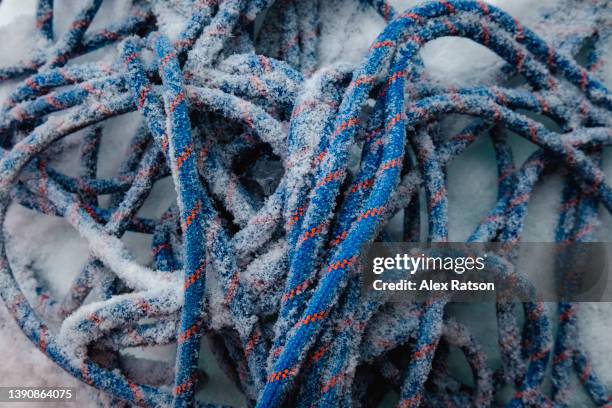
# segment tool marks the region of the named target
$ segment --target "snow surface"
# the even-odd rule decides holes
[[[55,295],[65,293],[72,279],[88,257],[88,246],[84,239],[63,220],[39,215],[14,205],[10,210],[5,229],[10,234],[9,255],[16,271],[30,266],[46,280]],[[488,141],[479,141],[449,166],[450,240],[464,240],[476,224],[495,202],[496,175],[492,149]],[[110,402],[95,390],[77,381],[50,362],[28,341],[8,315],[4,305],[0,305],[0,386],[75,386],[82,401],[96,400],[106,406]],[[384,21],[372,10],[359,7],[357,0],[322,1],[321,67],[340,62],[359,63],[372,41],[384,27]],[[503,62],[488,50],[462,39],[444,38],[427,45],[422,53],[429,75],[436,80],[454,84],[489,83]],[[0,65],[8,65],[28,57],[27,51],[42,41],[35,33],[34,15],[36,0],[3,0],[0,4]],[[593,360],[594,367],[608,386],[612,388],[612,341],[609,342],[612,304],[592,303],[581,306],[580,336]],[[552,177],[538,187],[530,204],[525,233],[525,241],[551,241],[556,220],[555,212],[550,210],[558,204],[561,181],[560,177]],[[115,174],[119,161],[116,152],[124,151],[128,141],[121,135],[132,134],[138,123],[133,114],[108,121],[105,126],[99,175],[106,176]],[[490,339],[484,346],[492,360],[496,359],[496,342],[493,334],[495,317],[492,306],[463,306],[453,307],[453,312],[472,329],[477,340]],[[244,405],[244,399],[216,365],[208,352],[203,354],[200,364],[210,378],[199,396],[209,400],[237,405]],[[544,27],[538,25],[539,17],[556,4],[556,0],[489,0],[541,33]],[[174,198],[171,180],[158,183],[141,213],[146,216],[159,216]],[[106,0],[93,26],[101,27],[125,13],[130,2],[122,0]],[[78,0],[55,1],[60,11],[55,14],[54,28],[56,37],[63,32],[77,9]],[[123,240],[139,262],[146,264],[150,259],[148,255],[149,239],[137,234],[129,234]],[[146,350],[128,350],[130,354],[173,363],[175,348],[169,346]],[[516,139],[513,144],[518,159],[526,157],[533,147]],[[607,241],[611,232],[612,218],[605,214],[599,240]],[[414,0],[393,0],[393,5],[400,11],[416,4]],[[578,391],[574,396],[576,405],[584,403],[584,396]],[[607,67],[612,63],[612,51],[603,56]],[[9,86],[0,86],[0,100],[9,91]],[[606,174],[612,178],[612,163],[607,159]],[[607,85],[612,87],[612,70],[608,70]],[[75,163],[61,163],[66,168],[74,167]],[[73,136],[62,142],[68,144],[77,137]],[[478,323],[472,318],[474,314],[479,316]],[[457,362],[459,371],[466,369]],[[176,26],[168,21],[168,27]]]

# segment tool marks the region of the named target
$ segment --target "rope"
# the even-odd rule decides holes
[[[447,166],[482,136],[492,141],[498,176],[496,203],[468,238],[468,242],[520,242],[530,199],[537,182],[560,170],[565,178],[555,239],[559,243],[595,241],[599,204],[612,211],[612,191],[603,174],[602,148],[612,143],[612,96],[599,80],[609,24],[593,24],[601,29],[570,31],[547,42],[499,8],[474,0],[433,0],[399,14],[387,1],[366,1],[387,23],[358,66],[342,63],[319,68],[319,26],[324,8],[318,0],[201,0],[153,4],[135,1],[127,18],[102,29],[90,30],[103,0],[84,1],[65,34],[53,39],[54,1],[39,0],[36,16],[38,32],[46,46],[31,52],[32,59],[0,70],[0,80],[15,83],[0,107],[0,222],[5,220],[9,205],[20,205],[45,215],[64,218],[89,244],[88,259],[63,297],[57,297],[32,270],[14,271],[8,259],[6,233],[0,240],[0,294],[12,317],[35,346],[71,375],[119,400],[142,406],[219,406],[195,399],[208,367],[200,367],[201,340],[207,340],[220,365],[253,407],[376,406],[391,390],[399,395],[398,406],[492,406],[506,387],[514,390],[507,406],[569,406],[572,370],[595,405],[610,406],[611,401],[578,337],[578,303],[559,302],[556,333],[541,303],[523,303],[524,323],[519,326],[515,302],[501,299],[496,306],[501,368],[493,373],[477,337],[446,313],[449,297],[438,297],[424,303],[396,304],[385,296],[361,293],[362,268],[358,260],[366,243],[391,240],[384,228],[398,212],[404,215],[401,233],[405,241],[445,242],[449,240]],[[425,45],[441,37],[463,37],[490,49],[505,61],[498,83],[517,76],[525,79],[521,86],[446,87],[431,80],[419,53]],[[158,386],[134,382],[119,363],[122,349],[176,343],[174,382]],[[98,177],[105,120],[132,112],[139,125],[115,177]],[[158,217],[143,217],[139,212],[158,182],[171,177],[177,200]],[[150,265],[138,264],[121,239],[127,231],[151,235]],[[452,346],[464,354],[473,374],[472,386],[453,377],[447,364]],[[517,164],[507,139],[508,130],[537,146],[527,161]],[[470,118],[461,132],[448,135],[440,126],[450,114]],[[118,51],[111,63],[75,59],[101,49]],[[606,15],[605,1],[576,6],[594,20]],[[78,154],[78,172],[59,171],[56,159]],[[585,68],[572,57],[587,38],[590,44]],[[564,2],[545,21],[565,21]],[[77,151],[62,139],[82,130]],[[420,234],[421,198],[427,215],[427,235]],[[549,393],[543,385],[549,372],[553,385]]]

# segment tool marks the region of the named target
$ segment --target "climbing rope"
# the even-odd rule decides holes
[[[7,254],[7,235],[0,240],[0,293],[9,312],[29,339],[49,358],[73,376],[119,400],[142,406],[218,406],[194,398],[208,368],[199,364],[201,341],[206,339],[219,363],[252,407],[375,406],[391,391],[399,395],[398,406],[491,406],[504,388],[515,391],[507,406],[568,406],[572,370],[596,406],[612,404],[579,339],[577,303],[559,302],[556,333],[542,303],[523,303],[524,321],[520,327],[514,302],[500,300],[496,307],[501,368],[493,373],[477,337],[446,313],[447,296],[420,303],[394,303],[386,296],[362,293],[360,256],[368,242],[390,240],[385,227],[398,212],[404,215],[402,235],[405,241],[449,241],[447,166],[479,138],[491,138],[499,177],[496,203],[470,236],[468,242],[520,242],[529,201],[537,183],[555,171],[565,176],[555,240],[562,243],[595,241],[599,204],[612,211],[612,191],[602,172],[602,148],[612,143],[612,97],[599,78],[610,25],[606,1],[579,4],[592,19],[604,19],[599,30],[574,30],[547,42],[504,11],[480,1],[454,0],[429,2],[400,13],[385,1],[355,2],[354,7],[373,7],[387,23],[360,64],[339,63],[319,67],[319,25],[323,8],[318,0],[232,0],[134,1],[127,18],[103,29],[90,29],[103,1],[86,0],[61,38],[53,38],[54,1],[39,0],[35,21],[44,47],[31,51],[31,59],[0,70],[0,80],[13,88],[0,107],[0,220],[4,222],[10,205],[19,205],[48,216],[62,217],[88,242],[90,254],[65,295],[58,297],[30,270],[14,271]],[[495,86],[447,87],[431,79],[419,53],[425,45],[441,37],[463,37],[490,49],[506,62]],[[136,383],[121,366],[119,352],[125,348],[177,344],[173,384]],[[105,120],[133,112],[139,124],[115,177],[97,177]],[[171,176],[177,200],[158,217],[143,217],[139,212],[158,182]],[[121,238],[128,232],[151,235],[151,265],[137,263]],[[463,353],[474,375],[470,386],[451,375],[447,363],[451,346]],[[509,130],[538,147],[524,163],[516,163],[507,136]],[[79,170],[70,174],[57,168],[58,159],[76,154],[63,138],[79,132]],[[470,118],[458,134],[441,131],[440,123],[450,115]],[[427,236],[420,234],[421,197],[426,204]],[[574,60],[586,40],[589,44],[585,67]],[[95,51],[113,56],[100,61],[84,58]],[[546,19],[563,19],[563,3]],[[543,387],[549,369],[553,390]]]

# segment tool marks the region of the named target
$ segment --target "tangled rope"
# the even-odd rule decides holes
[[[470,235],[469,242],[519,242],[529,201],[536,182],[552,170],[562,169],[566,177],[555,240],[562,242],[593,241],[600,203],[612,211],[612,192],[602,173],[602,148],[612,142],[612,96],[597,78],[610,25],[603,22],[601,31],[572,33],[548,43],[500,9],[479,1],[443,0],[427,3],[399,14],[385,1],[370,2],[388,23],[358,67],[342,63],[318,70],[318,0],[213,0],[146,3],[135,1],[128,18],[99,31],[88,30],[103,0],[86,0],[63,36],[53,43],[53,0],[39,0],[36,24],[47,45],[21,64],[0,69],[0,81],[19,80],[1,106],[0,218],[3,222],[11,202],[47,215],[63,217],[89,242],[89,258],[65,296],[57,299],[33,273],[20,283],[7,258],[6,237],[0,240],[0,291],[5,304],[23,331],[42,352],[73,376],[121,400],[144,406],[216,406],[193,398],[203,374],[197,365],[201,339],[206,336],[219,362],[253,407],[374,406],[391,390],[400,394],[398,406],[490,406],[507,386],[515,391],[507,406],[568,406],[571,372],[575,371],[593,402],[602,407],[612,403],[577,337],[577,303],[561,302],[558,307],[558,329],[554,336],[542,303],[524,303],[525,323],[520,328],[513,302],[497,303],[498,336],[502,367],[493,374],[477,338],[445,312],[447,297],[421,304],[393,304],[384,296],[362,294],[359,255],[367,242],[390,239],[383,228],[398,212],[404,215],[403,240],[421,241],[419,195],[425,194],[429,241],[448,241],[447,165],[479,137],[492,138],[499,177],[496,204]],[[517,87],[485,86],[449,90],[430,80],[419,53],[425,44],[442,37],[465,37],[490,49],[507,62],[499,78],[522,77],[525,83]],[[119,351],[129,347],[177,344],[173,384],[136,383],[121,367]],[[104,120],[135,111],[143,121],[115,178],[96,177]],[[138,214],[157,181],[172,176],[178,199],[158,220]],[[127,231],[152,235],[152,266],[137,264],[121,239]],[[61,140],[81,129],[80,174],[70,175],[57,169],[57,157],[73,153]],[[447,366],[451,346],[462,351],[473,372],[472,386],[453,377]],[[517,166],[504,130],[512,131],[539,147],[525,162]],[[448,114],[469,117],[471,121],[459,134],[448,136],[437,126]],[[74,59],[105,47],[119,52],[112,64]],[[175,7],[181,17],[181,32],[170,39],[165,29],[166,10]],[[585,68],[572,58],[587,37],[591,43]],[[594,16],[609,13],[605,4],[587,5]],[[552,391],[545,392],[542,384],[552,366]],[[110,196],[109,205],[102,205],[100,196]],[[554,126],[535,119],[546,116]]]

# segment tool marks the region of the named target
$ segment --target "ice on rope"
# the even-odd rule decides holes
[[[473,124],[465,115],[448,115],[409,134],[415,163],[398,163],[392,142],[377,128],[405,95],[404,111],[416,122],[421,113],[411,104],[427,95],[474,87],[522,92],[548,102],[566,121],[566,130],[542,118],[543,104],[524,116],[542,122],[552,135],[576,130],[576,137],[591,138],[589,121],[610,130],[610,95],[584,77],[571,84],[557,71],[558,90],[535,92],[515,71],[532,72],[534,83],[549,74],[547,65],[531,57],[521,37],[522,27],[531,28],[563,57],[575,58],[607,87],[612,86],[611,10],[605,1],[533,0],[487,1],[512,15],[500,37],[514,59],[510,64],[493,51],[468,39],[446,36],[430,41],[418,52],[424,66],[391,78],[393,62],[385,61],[371,79],[371,56],[387,53],[391,43],[377,40],[391,14],[424,5],[414,0],[311,0],[195,1],[55,0],[51,33],[36,19],[38,1],[3,0],[0,4],[0,135],[3,139],[0,163],[0,181],[0,200],[12,199],[4,223],[4,246],[15,283],[3,275],[0,286],[7,305],[0,306],[0,386],[77,386],[79,397],[98,406],[114,406],[119,401],[110,394],[137,404],[185,406],[196,393],[196,400],[235,406],[328,405],[368,406],[360,392],[374,376],[397,391],[383,398],[383,406],[425,398],[431,406],[452,400],[469,407],[471,396],[461,392],[420,393],[425,380],[454,389],[456,377],[489,402],[493,371],[504,364],[497,337],[494,306],[447,305],[443,323],[439,310],[361,299],[354,275],[353,245],[375,237],[364,225],[375,218],[386,224],[380,239],[400,238],[409,228],[407,212],[392,213],[411,204],[420,237],[465,242],[498,201],[498,165],[511,149],[517,167],[533,156],[537,146],[514,132],[506,132],[509,141],[493,145],[489,127],[457,157],[444,142]],[[577,361],[577,371],[559,379],[567,393],[560,396],[569,406],[587,406],[605,395],[584,372],[587,393],[578,379],[590,363],[607,393],[612,387],[612,344],[609,340],[610,304],[588,303],[577,308],[577,347],[591,358]],[[543,242],[559,239],[559,207],[567,179],[559,172],[542,176],[529,199],[528,212],[506,216],[506,237],[515,233],[524,241]],[[606,208],[585,208],[586,239],[608,241],[612,220]],[[453,16],[460,2],[438,2],[450,15],[439,27],[426,20],[432,30],[453,31],[451,17],[457,26],[490,23],[476,14]],[[449,343],[448,373],[429,370],[438,337]],[[553,343],[558,326],[557,304],[546,304],[534,313],[551,325]],[[48,89],[24,81],[30,74],[57,68]],[[544,404],[546,400],[525,391],[519,398],[508,385],[496,397]],[[427,197],[440,187],[449,209],[428,211]],[[76,380],[91,381],[87,367],[92,362],[104,368],[96,389]],[[544,394],[552,393],[550,362],[543,380],[529,371],[527,384],[541,381]],[[461,101],[476,111],[498,96],[476,95]],[[355,105],[360,87],[376,86],[360,111]],[[609,149],[602,149],[604,180],[612,178]],[[402,166],[409,166],[397,187],[385,177]],[[46,354],[73,373],[69,375],[28,342],[22,331]],[[395,357],[412,355],[411,365],[398,370]],[[454,101],[429,99],[428,109],[440,109]],[[506,314],[499,323],[511,338],[512,318]],[[410,86],[399,92],[392,83],[402,77]],[[524,110],[512,109],[511,119],[522,121]],[[392,95],[381,111],[377,95]],[[478,29],[479,39],[502,32]],[[338,109],[358,113],[357,117],[338,117]],[[522,374],[510,366],[506,383]],[[103,125],[78,126],[96,117]],[[440,165],[433,148],[450,161]],[[127,20],[128,30],[112,32]],[[354,139],[344,141],[344,132],[354,132]]]

